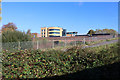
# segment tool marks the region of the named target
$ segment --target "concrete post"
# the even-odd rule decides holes
[[[18,40],[18,50],[20,50],[20,42]]]
[[[84,41],[84,45],[85,43],[85,37],[83,41]]]
[[[65,48],[66,46],[66,38],[65,40]]]
[[[39,48],[38,45],[38,39],[37,42],[37,50]]]
[[[75,47],[76,45],[76,39],[75,41]]]
[[[54,47],[54,39],[53,41],[53,49]]]

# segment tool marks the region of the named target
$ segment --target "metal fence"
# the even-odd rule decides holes
[[[75,46],[83,44],[90,43],[94,41],[95,42],[101,40],[111,39],[112,37],[107,38],[103,37],[104,38],[99,37],[101,38],[95,37],[90,37],[88,38],[82,38],[78,39],[80,38],[76,39],[70,39],[56,40],[46,40],[32,41],[18,42],[13,42],[5,43],[0,43],[1,44],[2,44],[2,49],[5,50],[19,50],[22,49],[20,50],[29,49],[47,49],[60,47]]]

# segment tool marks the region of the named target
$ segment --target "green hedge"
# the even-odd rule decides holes
[[[3,51],[3,78],[42,78],[57,75],[61,75],[69,73],[73,73],[77,71],[80,71],[84,69],[91,68],[108,64],[112,64],[112,63],[120,61],[120,58],[117,52],[118,46],[117,44],[111,44],[113,45],[104,46],[93,48],[89,48],[83,49],[76,47],[74,47],[70,49],[65,52],[57,50],[44,51],[38,50],[20,50],[14,53],[10,53],[9,51]]]

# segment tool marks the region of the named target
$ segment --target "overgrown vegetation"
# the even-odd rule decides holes
[[[86,45],[90,45],[88,46],[92,45],[104,42],[108,41],[117,40],[118,40],[118,37],[114,38],[102,40],[94,41],[88,42],[86,42]]]
[[[3,43],[10,42],[17,42],[22,41],[20,42],[25,41],[32,41],[32,38],[30,34],[30,30],[27,31],[27,33],[20,31],[18,31],[16,25],[13,23],[9,23],[7,24],[2,26],[1,33],[2,31],[2,41]]]
[[[33,45],[31,45],[33,44],[27,41],[32,41],[32,37],[29,29],[27,32],[27,33],[17,30],[17,28],[15,24],[13,23],[9,23],[7,24],[2,26],[2,29],[0,30],[2,34],[2,38],[0,35],[0,39],[2,40],[2,49],[9,49],[7,50],[11,49],[11,51],[17,49],[24,49],[29,48],[27,49],[32,48]],[[19,43],[22,42],[21,44]]]
[[[3,78],[42,78],[57,75],[61,75],[69,73],[74,73],[74,72],[83,70],[89,68],[91,68],[104,65],[111,64],[115,62],[120,62],[120,57],[118,54],[118,45],[116,44],[111,44],[109,45],[92,48],[89,48],[81,49],[81,47],[74,47],[70,49],[65,52],[58,50],[40,51],[42,50],[20,50],[14,53],[10,53],[9,51],[3,51]]]
[[[19,42],[28,41],[32,41],[31,37],[23,32],[17,31],[6,31],[2,33],[2,41],[3,43],[8,42],[16,42],[21,41]]]

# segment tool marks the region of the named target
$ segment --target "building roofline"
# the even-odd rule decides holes
[[[40,27],[43,28],[48,28],[46,27]]]
[[[63,28],[61,27],[55,27],[58,28]],[[47,27],[50,28],[52,27]],[[54,27],[54,26],[53,25],[53,27]]]
[[[75,33],[73,32],[66,32],[69,33]],[[77,33],[79,32],[74,32]]]
[[[40,27],[43,28],[51,28],[49,27]],[[59,27],[57,28],[61,28],[63,29],[65,28]],[[55,26],[50,26],[53,27],[57,27]]]

